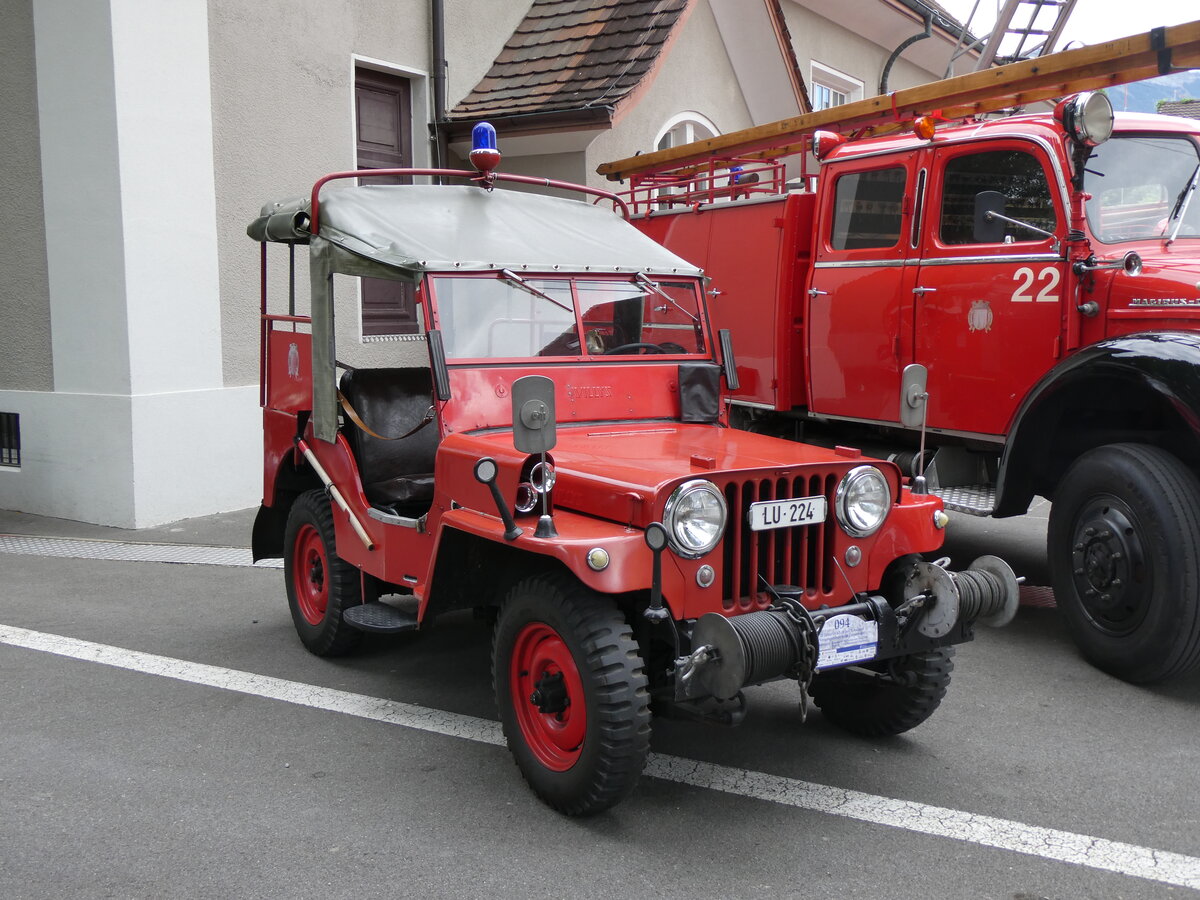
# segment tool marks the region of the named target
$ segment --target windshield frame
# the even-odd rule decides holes
[[[1180,210],[1177,203],[1196,165],[1200,165],[1200,135],[1181,131],[1125,131],[1114,133],[1109,140],[1100,145],[1098,149],[1109,147],[1115,142],[1142,139],[1186,141],[1197,156],[1190,161],[1179,185],[1162,183],[1167,194],[1174,194],[1152,202],[1162,204],[1161,214],[1152,226],[1146,228],[1147,233],[1118,234],[1106,238],[1112,232],[1101,227],[1101,198],[1104,192],[1102,177],[1091,167],[1094,163],[1094,155],[1085,166],[1083,190],[1093,196],[1086,202],[1085,213],[1089,232],[1096,241],[1109,246],[1137,242],[1162,242],[1170,245],[1172,233],[1186,218],[1197,226],[1196,231],[1190,234],[1180,231],[1175,240],[1194,240],[1200,237],[1200,206],[1193,202]],[[1127,185],[1115,189],[1142,187],[1138,185]]]
[[[642,283],[640,274],[622,273],[505,272],[500,269],[483,272],[428,272],[424,282],[429,327],[442,332],[448,366],[585,364],[590,366],[611,363],[712,360],[714,349],[701,279],[681,274],[647,276],[650,284]],[[449,321],[447,296],[439,297],[439,285],[446,280],[484,280],[504,284],[536,301],[539,296],[556,307],[569,298],[573,315],[573,336],[566,327],[557,340],[573,338],[566,343],[577,352],[545,353],[554,340],[532,355],[456,355],[454,326]],[[695,330],[697,349],[678,352],[645,352],[641,349],[615,354],[594,343],[586,316],[597,304],[586,305],[582,298],[588,286],[595,283],[612,284],[641,297],[644,304],[648,298],[660,296],[663,288],[680,287],[693,296],[695,313],[671,299],[671,303],[688,322],[688,327]],[[641,328],[653,327],[657,330],[679,327],[663,323],[641,322]],[[565,321],[545,323],[548,327],[567,326]],[[536,323],[531,317],[528,323],[531,327]],[[504,321],[498,317],[493,324]]]

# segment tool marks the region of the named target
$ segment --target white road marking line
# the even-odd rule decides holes
[[[771,774],[653,753],[646,768],[646,776],[928,835],[942,837],[1187,888],[1200,889],[1200,858],[977,814],[823,785]],[[258,674],[177,659],[0,624],[0,643],[133,671],[324,710],[486,744],[501,745],[505,742],[498,722]]]

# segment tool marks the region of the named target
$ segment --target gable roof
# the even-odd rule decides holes
[[[467,119],[591,110],[611,112],[650,73],[693,0],[536,0],[483,79],[448,113],[448,119]]]
[[[1170,115],[1181,117],[1200,118],[1200,100],[1192,99],[1174,101],[1160,101],[1156,111],[1161,114]]]

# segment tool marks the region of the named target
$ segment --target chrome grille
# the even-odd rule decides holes
[[[761,477],[726,483],[724,491],[729,511],[729,521],[723,541],[723,604],[728,611],[766,607],[770,601],[761,594],[758,577],[760,573],[772,584],[802,586],[811,599],[832,594],[835,569],[831,556],[835,523],[833,498],[839,478],[831,473],[790,477]],[[823,495],[828,501],[828,514],[825,523],[806,526],[753,532],[749,525],[749,507],[754,502],[802,497]]]

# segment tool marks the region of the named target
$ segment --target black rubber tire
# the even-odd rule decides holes
[[[337,556],[331,502],[323,491],[312,490],[299,495],[289,512],[284,539],[284,573],[289,606],[294,624],[301,641],[308,650],[318,656],[339,656],[350,652],[361,641],[362,633],[343,621],[344,609],[362,603],[360,571]],[[302,557],[307,563],[298,562]]]
[[[816,676],[809,689],[814,701],[828,721],[850,733],[866,737],[879,737],[897,735],[912,729],[929,718],[942,702],[952,677],[954,647],[945,647],[860,667],[875,672],[891,674],[892,680],[884,680],[851,668],[833,670]]]
[[[643,662],[629,625],[615,603],[564,574],[546,573],[526,578],[511,589],[500,612],[493,640],[493,684],[503,731],[514,760],[534,792],[551,807],[569,816],[591,816],[613,806],[634,788],[649,752],[650,728],[649,692]],[[533,631],[561,639],[559,660],[574,664],[582,690],[582,699],[568,690],[569,706],[576,714],[582,701],[585,720],[581,741],[568,754],[569,758],[556,767],[543,763],[535,749],[540,712],[529,696],[514,697],[513,682],[514,655],[521,659]],[[523,678],[537,678],[537,673],[526,670],[517,672],[518,693]]]
[[[1048,554],[1055,599],[1084,658],[1105,672],[1134,683],[1153,683],[1191,671],[1200,663],[1200,479],[1174,456],[1155,446],[1128,443],[1103,446],[1085,453],[1068,469],[1055,492],[1049,520]]]

